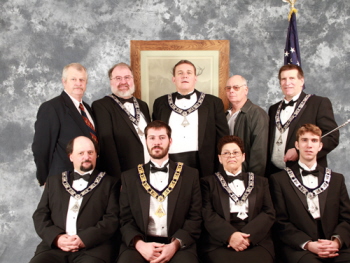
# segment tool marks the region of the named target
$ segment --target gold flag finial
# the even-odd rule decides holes
[[[290,4],[291,8],[290,12],[289,13],[288,20],[290,20],[293,13],[297,13],[298,11],[294,6],[294,4],[298,1],[296,0],[282,0],[282,1]]]

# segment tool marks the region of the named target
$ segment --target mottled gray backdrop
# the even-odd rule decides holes
[[[165,0],[113,1],[109,0],[81,1],[57,0],[0,0],[0,98],[1,112],[0,141],[1,145],[0,158],[1,179],[0,188],[0,262],[28,263],[39,240],[34,230],[31,217],[42,192],[35,179],[35,169],[31,148],[36,113],[41,103],[59,94],[63,88],[60,82],[62,67],[70,62],[79,62],[88,68],[89,76],[88,88],[85,100],[90,103],[110,92],[107,71],[116,62],[130,62],[129,45],[131,40],[179,40],[230,39],[230,74],[243,74],[248,79],[251,100],[265,109],[282,98],[276,75],[279,68],[283,63],[283,51],[288,23],[287,18],[289,6],[280,0],[255,1],[251,0],[230,1],[226,0]],[[327,1],[311,0],[299,0],[296,6],[299,10],[297,19],[303,68],[305,72],[307,92],[329,97],[333,103],[336,120],[339,125],[350,118],[349,74],[350,44],[350,0]],[[329,155],[330,167],[346,175],[350,190],[350,125],[341,130],[340,145]]]

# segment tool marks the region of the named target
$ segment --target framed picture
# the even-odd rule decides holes
[[[185,59],[190,61],[196,66],[197,78],[196,89],[200,91],[220,97],[223,101],[227,109],[228,103],[224,89],[227,80],[229,76],[229,40],[175,40],[153,41],[141,41],[131,40],[130,48],[131,50],[131,65],[134,75],[135,91],[134,96],[146,101],[152,111],[154,100],[162,95],[171,93],[176,91],[176,87],[172,81],[172,70],[174,65],[179,61]]]

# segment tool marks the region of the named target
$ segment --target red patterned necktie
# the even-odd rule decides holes
[[[90,134],[93,140],[97,143],[98,143],[98,138],[97,140],[96,132],[94,127],[88,118],[83,105],[81,102],[79,105],[79,109],[81,110],[81,114],[84,121],[87,126],[88,126]]]

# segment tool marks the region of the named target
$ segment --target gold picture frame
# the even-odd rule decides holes
[[[150,41],[130,40],[130,58],[134,76],[135,90],[134,96],[147,102],[151,110],[152,109],[155,93],[158,97],[169,92],[165,89],[149,85],[149,79],[156,79],[158,87],[162,81],[161,78],[165,79],[169,86],[172,77],[170,65],[174,66],[180,59],[188,59],[196,65],[198,74],[198,64],[204,65],[200,69],[206,71],[206,85],[210,87],[210,91],[199,89],[201,91],[215,95],[222,99],[226,109],[228,106],[228,101],[224,89],[229,73],[230,44],[229,40],[172,40]],[[148,72],[156,66],[163,71],[161,75],[153,76]],[[171,92],[175,92],[175,87],[172,83]],[[168,66],[165,70],[163,64]]]

